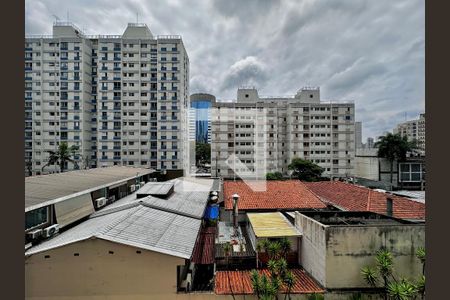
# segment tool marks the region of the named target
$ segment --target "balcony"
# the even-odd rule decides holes
[[[114,136],[113,139],[116,140],[120,140],[121,137],[119,136]]]
[[[113,70],[115,71],[119,71],[122,69],[119,67],[114,67]]]

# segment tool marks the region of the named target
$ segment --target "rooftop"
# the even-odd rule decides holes
[[[264,237],[278,237],[297,236],[301,235],[299,231],[279,212],[273,212],[269,213],[248,213],[247,215],[250,222],[253,230],[257,238]]]
[[[196,179],[183,177],[164,182],[166,184],[172,184],[174,187],[174,192],[169,197],[165,199],[149,196],[137,199],[137,195],[140,190],[133,194],[119,200],[109,205],[96,213],[100,213],[113,209],[119,208],[125,205],[132,205],[140,201],[144,201],[148,206],[153,208],[184,215],[199,219],[202,218],[209,198],[210,191],[213,190],[214,180],[212,179]]]
[[[78,170],[60,173],[27,177],[25,179],[25,211],[31,210],[51,204],[64,200],[68,197],[76,196],[76,194],[83,194],[113,184],[121,183],[139,176],[152,173],[152,169],[117,166],[112,167],[98,168],[83,170]]]
[[[31,255],[63,246],[92,238],[98,238],[143,249],[162,253],[188,259],[191,257],[201,223],[201,220],[170,212],[160,210],[150,207],[143,201],[139,201],[132,205],[125,205],[119,208],[111,209],[100,214],[94,214],[86,221],[26,251],[25,255]]]
[[[243,210],[276,210],[281,209],[285,210],[308,209],[325,209],[327,206],[313,193],[305,186],[305,184],[297,180],[288,180],[284,181],[266,181],[266,191],[254,191],[244,181],[224,181],[224,189],[225,209],[232,209],[232,195],[236,193],[240,196],[238,204],[238,209]]]
[[[238,294],[253,294],[253,289],[251,280],[250,271],[219,271],[216,273],[215,284],[215,293],[223,295]],[[303,269],[298,268],[291,270],[295,278],[295,283],[290,293],[297,294],[318,293],[322,293],[325,291],[310,277],[309,277]],[[266,269],[262,270],[259,270],[260,274],[263,273],[268,277],[270,277],[270,272]],[[282,289],[283,293],[285,290],[283,287]]]
[[[324,181],[320,182],[310,182],[305,184],[308,188],[316,194],[324,201],[346,211],[369,211],[382,214],[386,214],[387,210],[387,200],[388,194],[372,190],[368,188],[338,181]],[[406,219],[425,220],[425,204],[404,197],[393,195],[388,195],[393,201],[393,216],[399,218]]]
[[[338,211],[325,211],[323,212],[301,212],[300,214],[308,217],[315,220],[320,223],[324,225],[333,226],[366,226],[389,225],[416,224],[410,221],[395,218],[371,212]]]

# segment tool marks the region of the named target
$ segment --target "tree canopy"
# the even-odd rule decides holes
[[[413,141],[408,141],[406,136],[403,137],[399,134],[386,133],[388,134],[379,138],[379,141],[376,142],[375,145],[378,149],[378,157],[385,158],[391,161],[397,160],[398,161],[404,161],[406,158],[406,154],[414,149],[415,146]]]
[[[296,177],[300,180],[305,181],[316,181],[320,180],[321,176],[324,171],[324,169],[316,164],[308,160],[306,160],[299,158],[294,158],[291,163],[288,167],[290,170],[294,170],[292,176]]]

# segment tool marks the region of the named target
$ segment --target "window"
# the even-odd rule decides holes
[[[30,211],[25,214],[25,228],[26,230],[46,223],[48,222],[48,209],[47,207],[43,207],[38,209]]]
[[[418,163],[401,163],[400,166],[400,181],[405,182],[419,182],[423,180],[424,178],[424,169],[422,164]]]

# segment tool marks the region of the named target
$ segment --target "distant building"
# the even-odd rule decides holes
[[[186,170],[188,161],[187,141],[188,133],[186,113],[189,107],[189,60],[181,36],[154,36],[146,24],[129,23],[123,34],[90,36],[85,34],[72,23],[56,21],[53,25],[52,36],[32,35],[25,37],[25,149],[26,173],[38,174],[59,172],[58,164],[49,166],[42,172],[42,168],[48,161],[48,151],[55,151],[60,143],[67,142],[69,146],[77,145],[80,153],[73,158],[79,164],[90,168],[119,165],[150,167],[156,170]],[[67,169],[77,169],[76,165],[68,162]]]
[[[423,190],[425,186],[425,176],[426,172],[425,167],[425,157],[420,155],[415,155],[411,154],[402,162],[394,161],[392,168],[392,181],[391,176],[390,163],[387,159],[378,157],[377,153],[379,149],[375,148],[365,148],[363,149],[357,149],[355,157],[355,170],[354,175],[360,184],[389,190],[396,189],[402,189]]]
[[[212,174],[226,178],[239,177],[243,174],[255,173],[254,177],[259,179],[265,176],[267,172],[279,172],[288,175],[288,166],[294,158],[302,158],[313,162],[324,168],[324,176],[345,177],[353,174],[354,168],[355,138],[355,103],[331,101],[327,102],[320,100],[320,88],[305,87],[299,90],[294,97],[260,97],[254,87],[238,89],[236,102],[215,102],[212,124]],[[228,160],[232,154],[240,163],[231,165]]]
[[[372,137],[368,137],[367,139],[366,148],[370,149],[374,148],[374,139]]]
[[[408,140],[413,141],[417,141],[417,145],[420,150],[425,154],[425,113],[420,114],[418,119],[407,121],[399,124],[394,128],[393,132],[404,136],[408,137]]]
[[[194,140],[198,143],[211,143],[211,109],[212,105],[216,102],[215,96],[208,94],[200,93],[190,95],[190,107],[189,130],[189,134],[190,140]]]

